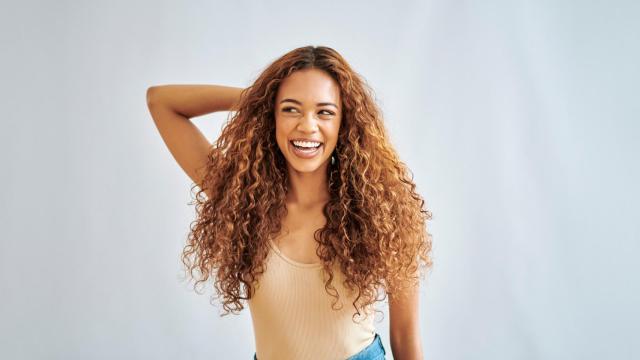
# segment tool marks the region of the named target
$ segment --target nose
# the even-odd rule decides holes
[[[304,116],[302,116],[298,124],[298,130],[309,133],[310,132],[314,132],[318,130],[317,118],[313,112],[309,112]]]

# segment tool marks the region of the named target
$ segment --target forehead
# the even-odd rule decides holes
[[[340,98],[340,91],[338,83],[328,74],[325,71],[317,69],[306,69],[296,71],[282,81],[278,90],[277,99],[278,103],[281,99],[288,98],[293,98],[306,104],[310,103],[329,101],[338,102]]]

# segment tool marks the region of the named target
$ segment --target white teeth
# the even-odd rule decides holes
[[[313,148],[317,147],[322,143],[318,142],[299,141],[293,141],[293,144],[297,146],[304,147],[309,147]]]

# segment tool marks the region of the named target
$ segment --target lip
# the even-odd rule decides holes
[[[289,139],[290,142],[295,141],[301,141],[314,142],[318,142],[322,144],[323,144],[323,142],[319,140],[310,139],[302,138],[292,138],[294,139]]]
[[[320,141],[320,146],[312,152],[305,152],[301,150],[298,150],[292,143],[293,140],[288,141],[289,151],[297,157],[305,159],[310,159],[315,157],[321,153],[324,148],[324,143]],[[298,139],[294,139],[297,140],[303,141],[299,139]],[[309,140],[303,140],[305,141],[311,141]]]

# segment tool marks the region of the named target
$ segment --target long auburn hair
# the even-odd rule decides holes
[[[401,160],[391,144],[372,90],[336,50],[324,46],[306,46],[292,50],[270,64],[258,77],[252,85],[243,90],[235,111],[210,149],[201,187],[195,194],[196,219],[190,224],[190,232],[181,257],[198,293],[198,286],[213,276],[216,293],[221,297],[225,315],[241,311],[244,307],[241,301],[250,299],[255,290],[255,282],[265,270],[264,262],[269,250],[267,242],[280,232],[282,217],[286,215],[285,198],[289,186],[286,161],[277,144],[275,136],[275,100],[279,86],[286,77],[298,70],[312,68],[323,70],[338,82],[341,94],[343,114],[335,152],[336,164],[327,167],[329,200],[323,207],[323,213],[327,220],[325,226],[313,234],[319,245],[317,252],[326,276],[324,286],[327,293],[338,301],[339,295],[333,284],[333,265],[337,264],[345,279],[344,286],[358,294],[352,304],[356,314],[385,297],[378,298],[380,288],[384,289],[383,294],[402,295],[408,285],[416,285],[423,271],[431,267],[431,234],[427,231],[426,222],[431,216],[413,181],[413,174]]]

